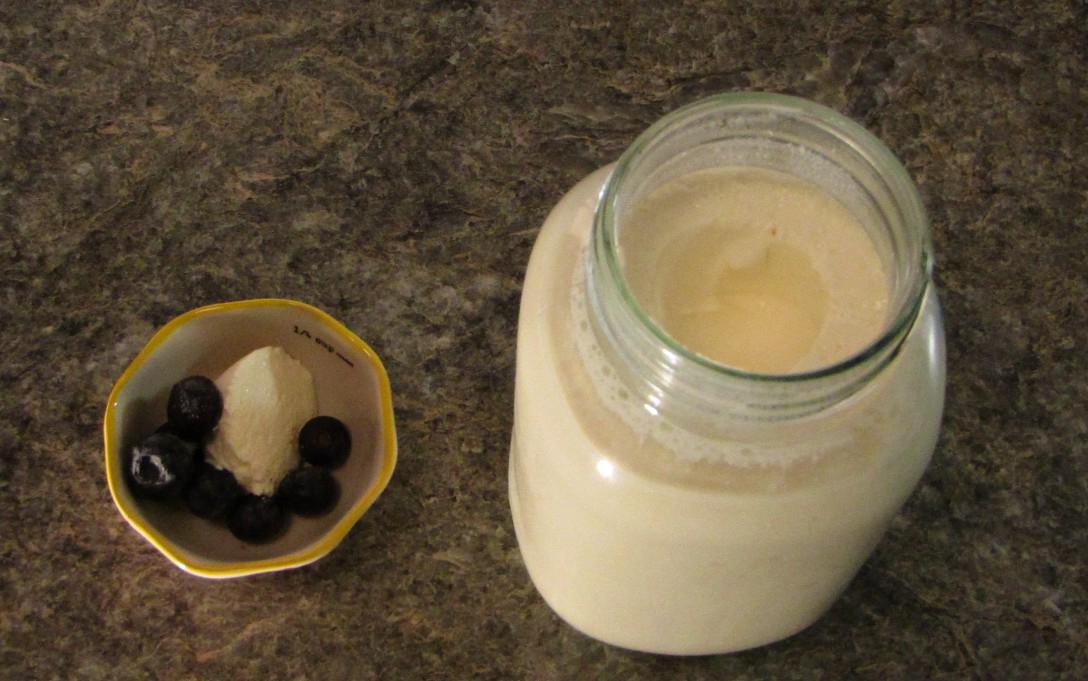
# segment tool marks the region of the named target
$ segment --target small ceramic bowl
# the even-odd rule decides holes
[[[132,527],[181,569],[203,577],[228,578],[293,568],[316,561],[334,549],[385,488],[393,474],[397,453],[391,393],[386,371],[376,353],[350,330],[322,311],[294,300],[260,299],[218,304],[195,309],[172,320],[156,333],[120,377],[110,395],[104,419],[105,461],[108,485],[117,508]],[[352,454],[334,473],[341,490],[336,507],[327,514],[314,518],[293,516],[287,532],[268,544],[247,544],[233,537],[226,527],[194,516],[180,503],[134,498],[123,473],[123,453],[165,421],[166,402],[172,384],[195,373],[214,378],[250,351],[268,345],[279,346],[307,367],[314,378],[320,414],[335,416],[346,424],[352,436]]]

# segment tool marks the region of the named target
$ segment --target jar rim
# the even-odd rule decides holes
[[[902,341],[918,316],[929,285],[933,264],[926,213],[918,189],[901,163],[885,144],[858,123],[828,107],[799,97],[764,92],[741,92],[714,95],[688,104],[662,117],[641,134],[623,153],[602,188],[594,216],[592,247],[595,259],[602,260],[621,298],[644,328],[674,354],[720,376],[769,384],[792,384],[808,382],[848,372],[883,354],[890,360],[894,353],[885,353],[889,348]],[[688,348],[673,337],[645,312],[628,285],[619,260],[615,218],[617,197],[635,161],[661,133],[683,121],[696,118],[711,109],[718,111],[738,111],[749,110],[753,113],[801,116],[837,137],[891,182],[894,195],[906,204],[900,207],[921,234],[920,258],[911,274],[913,280],[910,295],[903,300],[883,332],[858,351],[834,363],[803,372],[774,374],[749,371],[717,362]]]

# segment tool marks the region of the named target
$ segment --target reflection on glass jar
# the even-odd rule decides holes
[[[930,280],[931,254],[926,217],[916,189],[900,164],[878,140],[836,112],[803,100],[761,93],[712,97],[668,115],[643,134],[614,166],[588,176],[558,203],[540,233],[527,270],[520,312],[514,425],[510,463],[510,502],[522,556],[537,590],[563,619],[590,636],[627,648],[671,654],[721,653],[762,645],[791,635],[815,621],[847,586],[916,484],[935,447],[944,396],[944,347],[938,302]]]

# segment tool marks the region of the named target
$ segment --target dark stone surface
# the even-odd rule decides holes
[[[1088,275],[1088,10],[1083,2],[781,3],[609,3],[387,2],[17,2],[0,2],[0,664],[9,678],[572,679],[1084,679],[1088,665],[1088,360]],[[586,172],[611,160],[656,117],[702,95],[739,88],[806,95],[855,116],[889,144],[917,179],[930,206],[948,326],[950,379],[945,427],[933,465],[887,537],[840,602],[813,628],[781,644],[737,655],[682,660],[632,654],[595,643],[562,624],[535,593],[520,561],[505,500],[518,288],[537,227],[558,197]],[[260,296],[298,297],[336,315],[382,353],[394,384],[402,454],[397,474],[384,496],[332,555],[306,569],[225,583],[181,574],[127,526],[111,504],[102,469],[100,419],[111,384],[158,326],[186,309],[214,301]]]

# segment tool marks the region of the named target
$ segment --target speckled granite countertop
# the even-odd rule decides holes
[[[852,9],[770,9],[763,3],[690,2],[666,11],[649,2],[571,3],[568,9],[528,9],[534,2],[191,2],[92,0],[85,2],[0,3],[0,666],[9,678],[147,679],[1084,679],[1088,665],[1088,331],[1088,8],[1079,2],[859,3]],[[536,230],[551,205],[585,173],[611,160],[656,117],[702,95],[738,88],[806,95],[855,116],[889,144],[916,177],[931,211],[948,326],[950,379],[944,435],[923,483],[841,601],[814,627],[785,642],[737,655],[677,660],[629,653],[590,641],[560,622],[536,594],[520,561],[505,498],[518,290]],[[111,384],[158,326],[189,307],[258,295],[294,297],[327,309],[375,346],[387,363],[396,395],[401,459],[388,492],[331,556],[305,569],[224,583],[181,574],[124,523],[110,501],[102,469],[100,419]]]

